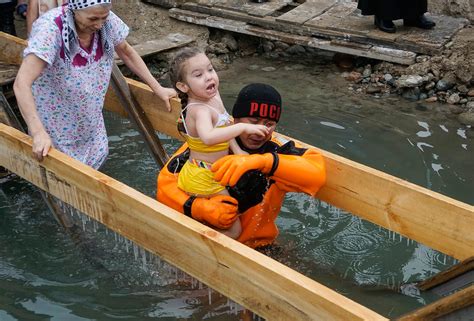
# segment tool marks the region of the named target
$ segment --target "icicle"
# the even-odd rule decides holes
[[[208,287],[208,293],[209,305],[213,304],[212,303],[212,292],[211,288]]]

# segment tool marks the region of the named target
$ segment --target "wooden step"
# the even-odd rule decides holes
[[[189,36],[183,34],[177,33],[173,33],[166,36],[158,39],[149,40],[149,41],[132,46],[142,58],[161,52],[172,49],[178,48],[186,45],[194,41],[195,39]],[[117,55],[115,55],[115,60],[118,65],[123,65],[123,63]]]

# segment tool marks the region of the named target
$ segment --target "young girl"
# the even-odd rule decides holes
[[[224,106],[219,93],[219,79],[208,57],[201,51],[195,48],[185,48],[179,52],[172,62],[170,68],[170,78],[181,100],[182,108],[180,123],[177,128],[184,133],[185,139],[189,146],[190,152],[189,161],[185,163],[178,177],[178,187],[190,194],[199,197],[207,197],[218,194],[228,195],[227,189],[214,180],[214,176],[210,169],[211,165],[220,158],[229,154],[229,147],[234,154],[244,154],[234,139],[243,133],[265,136],[270,131],[266,126],[243,123],[233,124],[232,118],[227,112]],[[227,230],[218,230],[226,235],[235,239],[239,237],[241,230],[240,220],[237,219],[233,225]]]

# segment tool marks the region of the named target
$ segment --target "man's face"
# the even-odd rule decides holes
[[[248,134],[242,133],[239,137],[243,145],[248,149],[254,150],[259,148],[265,143],[270,140],[274,131],[276,127],[276,122],[265,118],[247,117],[240,118],[235,118],[233,122],[237,123],[241,122],[242,123],[257,124],[264,125],[270,129],[269,133],[264,137],[252,134]]]

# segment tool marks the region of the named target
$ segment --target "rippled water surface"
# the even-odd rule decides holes
[[[241,308],[225,298],[95,223],[75,214],[77,228],[72,237],[58,226],[43,204],[39,195],[31,185],[19,179],[3,181],[0,187],[0,320],[170,320],[179,319],[240,320]],[[413,103],[394,97],[375,98],[356,95],[347,89],[348,85],[328,59],[321,57],[309,65],[279,62],[256,58],[235,62],[230,70],[221,72],[221,91],[229,111],[239,89],[249,82],[265,82],[273,84],[282,94],[285,107],[278,131],[313,145],[381,170],[470,204],[474,204],[473,131],[444,115],[445,106]],[[456,263],[454,259],[329,205],[301,194],[288,194],[278,221],[281,232],[278,242],[280,249],[272,255],[275,259],[336,290],[342,294],[388,317],[395,317],[433,301],[437,298],[419,293],[410,286],[399,286],[424,279]],[[102,171],[152,197],[155,193],[157,168],[136,131],[128,121],[106,113],[111,150],[111,156]],[[179,142],[163,137],[168,152],[179,146]],[[276,67],[274,72],[261,71],[266,67]]]

